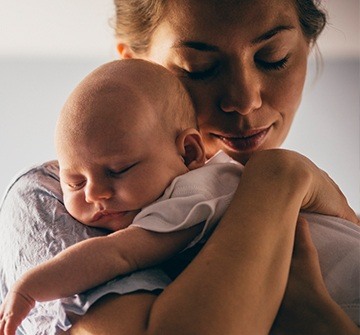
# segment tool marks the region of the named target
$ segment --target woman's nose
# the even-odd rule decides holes
[[[85,193],[85,198],[86,202],[91,203],[97,202],[110,199],[113,195],[113,190],[111,186],[111,185],[104,180],[100,181],[91,181],[87,183]]]
[[[256,72],[246,69],[234,69],[225,80],[223,91],[224,92],[220,102],[220,107],[223,112],[236,112],[243,115],[246,115],[260,108],[262,104],[261,79]]]

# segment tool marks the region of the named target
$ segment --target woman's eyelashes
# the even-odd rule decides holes
[[[199,65],[195,65],[190,63],[185,65],[186,64],[179,65],[175,67],[175,71],[180,76],[188,78],[192,80],[203,80],[210,79],[217,74],[218,69],[220,64],[216,63],[212,64],[205,64],[203,66]]]
[[[211,78],[215,73],[215,67],[212,67],[207,69],[198,71],[190,71],[183,69],[182,70],[186,76],[190,79],[195,80],[203,80]]]
[[[216,75],[220,66],[221,65],[217,64],[216,65],[206,68],[199,70],[191,70],[184,68],[179,68],[181,75],[188,78],[192,80],[205,80],[210,79]],[[289,59],[289,55],[288,55],[276,61],[268,61],[260,59],[254,59],[257,66],[266,71],[278,71],[286,68]]]
[[[281,70],[285,68],[287,64],[289,59],[289,55],[286,55],[285,57],[279,60],[275,61],[267,61],[259,59],[255,59],[255,63],[256,62],[258,66],[267,71],[275,70]]]

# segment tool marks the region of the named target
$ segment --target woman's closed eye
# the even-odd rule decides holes
[[[181,69],[182,72],[184,76],[188,77],[189,79],[196,80],[203,80],[208,79],[215,75],[215,73],[216,75],[217,65],[209,68],[198,70],[191,70]]]
[[[257,59],[255,60],[258,65],[259,66],[265,70],[269,71],[274,70],[280,70],[286,67],[289,57],[287,54],[286,56],[279,60],[275,61],[267,61],[259,59]]]
[[[178,61],[170,65],[169,68],[178,76],[188,78],[192,80],[202,80],[209,79],[217,74],[220,64],[219,60],[205,60],[207,61],[197,59],[194,55],[193,56],[184,58],[180,56]]]

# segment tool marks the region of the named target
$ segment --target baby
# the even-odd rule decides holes
[[[55,139],[60,169],[60,178],[65,206],[70,214],[83,224],[108,230],[111,234],[85,240],[65,250],[52,259],[26,272],[11,289],[0,308],[0,334],[15,334],[16,329],[34,306],[36,301],[46,301],[70,296],[89,289],[118,276],[160,263],[206,239],[227,208],[237,187],[243,167],[221,151],[206,162],[203,142],[196,128],[196,119],[192,103],[186,91],[178,79],[161,66],[139,60],[123,60],[105,64],[88,75],[76,88],[67,101],[58,120]],[[303,213],[307,220],[317,222],[310,225],[314,242],[318,250],[324,278],[331,295],[358,325],[359,297],[359,263],[355,246],[359,243],[360,227],[341,219],[317,214]]]

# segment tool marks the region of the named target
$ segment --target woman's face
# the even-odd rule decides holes
[[[285,0],[240,0],[236,1],[196,0],[172,0],[162,21],[154,33],[146,58],[164,66],[180,78],[188,89],[194,101],[197,113],[199,128],[205,142],[207,157],[211,156],[221,149],[240,162],[245,163],[254,151],[279,147],[286,137],[300,102],[305,77],[309,45],[301,30],[293,1]]]

